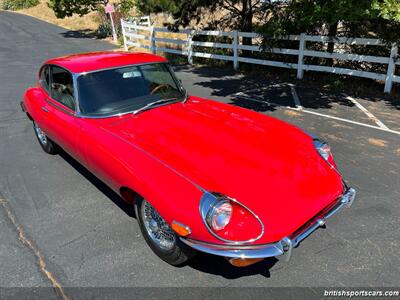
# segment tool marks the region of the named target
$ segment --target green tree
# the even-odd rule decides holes
[[[110,0],[49,0],[49,6],[54,12],[57,18],[63,18],[71,16],[75,14],[82,16],[90,12],[99,8],[99,6],[108,4]]]
[[[221,11],[227,13],[222,15],[220,19],[208,22],[206,26],[209,29],[215,29],[219,28],[226,29],[231,29],[249,32],[254,31],[254,19],[260,20],[264,18],[273,6],[274,1],[268,0],[179,0],[136,0],[136,6],[142,13],[147,14],[154,12],[165,12],[171,14],[174,20],[170,27],[176,29],[180,26],[186,27],[193,21],[198,23],[205,20],[204,15],[209,12]],[[251,44],[251,38],[244,38],[243,43],[248,45]]]
[[[268,36],[292,34],[297,34],[303,32],[311,34],[326,34],[332,36],[338,35],[345,36],[365,36],[374,35],[391,42],[400,40],[400,2],[397,0],[293,0],[283,5],[261,26],[260,31]]]
[[[170,0],[135,0],[135,6],[141,13],[145,15],[149,15],[151,13],[156,13],[163,12],[174,13],[178,11],[178,7],[175,5],[176,1]]]
[[[261,25],[258,29],[264,36],[263,42],[264,48],[268,49],[274,42],[272,41],[274,36],[282,36],[303,33],[333,36],[362,37],[377,37],[387,42],[388,44],[400,42],[400,4],[399,0],[293,0],[286,1],[284,5],[279,6],[265,23]],[[328,43],[327,52],[333,53],[335,44],[333,41]],[[333,64],[332,58],[325,61],[329,65]]]

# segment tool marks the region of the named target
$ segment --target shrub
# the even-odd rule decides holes
[[[97,30],[96,34],[97,38],[102,39],[103,39],[107,37],[112,36],[112,28],[110,23],[103,23],[101,24],[100,24]]]
[[[37,5],[39,4],[39,0],[4,0],[0,2],[1,8],[7,10],[15,10],[32,7]]]

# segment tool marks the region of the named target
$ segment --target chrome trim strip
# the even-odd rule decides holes
[[[293,234],[293,235],[289,237],[293,243],[293,247],[296,247],[303,240],[307,237],[314,231],[320,227],[325,226],[326,220],[330,218],[334,215],[341,209],[345,206],[350,207],[354,201],[356,194],[356,190],[353,188],[349,188],[343,195],[341,198],[339,198],[335,205],[334,205],[323,215],[317,216],[312,219],[309,226],[305,228],[301,229]]]
[[[131,114],[133,116],[136,110],[132,110],[132,111],[125,112],[123,113],[119,113],[107,115],[101,116],[94,115],[92,116],[88,115],[84,115],[80,113],[75,114],[75,116],[79,118],[92,119],[105,119],[115,117],[120,117]],[[167,104],[175,104],[181,102],[183,103],[183,101],[178,101],[174,102],[171,102]],[[164,105],[166,104],[159,104],[161,105],[154,106],[151,108],[156,108]]]
[[[209,192],[205,192],[201,198],[199,208],[202,219],[207,229],[213,236],[222,241],[230,245],[240,245],[253,242],[261,238],[264,233],[264,225],[258,216],[249,208],[235,199],[224,195],[220,195],[216,193]],[[215,233],[210,227],[206,219],[207,215],[209,211],[214,205],[214,204],[223,199],[227,199],[241,206],[251,213],[257,220],[261,226],[261,231],[259,235],[254,238],[242,241],[234,241],[222,238]]]
[[[58,109],[63,112],[69,115],[74,116],[75,114],[71,111],[73,110],[69,111],[67,109],[62,106],[62,104],[55,103],[56,101],[54,102],[50,100],[45,97],[45,99],[46,103],[47,103],[57,109]]]
[[[273,245],[276,243],[260,244],[241,245],[223,244],[217,244],[209,243],[189,238],[184,239],[193,244],[199,244],[205,247],[217,249],[232,250],[247,250],[251,249],[251,250],[264,248],[271,245]]]
[[[74,88],[74,92],[76,105],[75,110],[75,116],[77,117],[81,114],[80,109],[79,100],[77,84],[77,79],[79,75],[80,74],[72,73]]]
[[[180,238],[184,243],[193,248],[199,251],[204,252],[215,255],[220,256],[232,258],[240,258],[244,259],[249,258],[260,258],[273,257],[278,256],[284,254],[284,251],[281,243],[271,244],[262,248],[250,249],[244,249],[246,250],[238,249],[222,249],[215,247],[210,247],[199,243],[195,243],[191,240]]]
[[[299,232],[295,232],[292,236],[284,238],[278,242],[270,244],[258,245],[234,246],[226,244],[222,245],[216,244],[211,244],[191,239],[179,238],[182,242],[199,251],[205,252],[214,255],[232,258],[240,258],[244,259],[249,258],[263,258],[279,256],[284,254],[284,260],[289,261],[291,256],[293,248],[297,247],[300,243],[303,240],[319,227],[324,225],[327,219],[331,218],[335,214],[344,207],[350,207],[354,201],[356,194],[356,190],[353,188],[348,188],[342,196],[338,198],[334,205],[323,215],[318,215],[313,219],[311,221],[310,225],[303,229]]]
[[[79,104],[77,94],[77,89],[75,79],[76,73],[74,73],[63,66],[56,64],[51,64],[45,64],[40,68],[39,75],[39,82],[40,86],[47,96],[53,100],[61,105],[64,105],[51,97],[51,92],[50,93],[46,90],[42,84],[42,80],[40,77],[41,72],[44,67],[57,67],[62,69],[71,74],[73,82],[74,94],[73,96],[74,100],[75,110],[70,110],[74,112],[72,114],[61,107],[60,108],[61,110],[74,116],[79,112]],[[52,69],[50,69],[50,85],[52,84]],[[50,91],[52,90],[50,86]]]

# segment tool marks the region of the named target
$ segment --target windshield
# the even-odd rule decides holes
[[[79,75],[77,82],[80,110],[85,115],[96,115],[101,116],[125,113],[137,110],[153,102],[164,99],[179,100],[184,100],[185,94],[183,89],[178,82],[169,66],[163,63],[150,64],[117,68]]]

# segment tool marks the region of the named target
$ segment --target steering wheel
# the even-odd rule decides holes
[[[161,84],[157,86],[151,90],[150,95],[152,95],[159,90],[163,88],[167,88],[170,86],[167,84]]]

